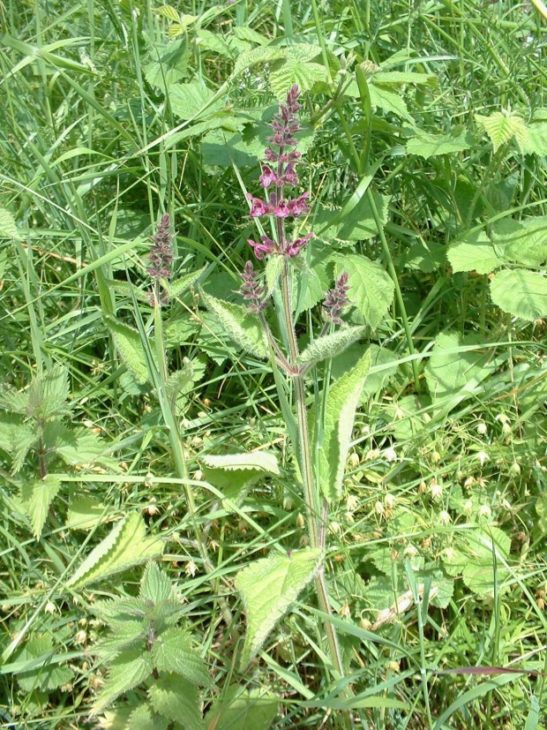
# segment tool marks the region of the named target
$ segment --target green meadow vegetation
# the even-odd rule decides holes
[[[545,729],[547,660],[546,471],[547,152],[546,49],[547,9],[540,0],[349,0],[196,2],[141,0],[1,0],[0,10],[0,727],[15,730],[108,728],[112,730],[454,729]]]

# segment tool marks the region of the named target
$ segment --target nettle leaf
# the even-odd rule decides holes
[[[319,568],[322,556],[320,549],[307,549],[290,554],[292,556],[278,555],[258,560],[237,574],[235,584],[242,597],[247,619],[247,632],[240,662],[242,672],[259,650],[276,624],[289,609],[300,593],[312,579]]]
[[[105,520],[108,516],[108,511],[105,505],[96,498],[87,495],[79,494],[71,497],[69,504],[65,526],[69,529],[76,529],[87,530],[91,529]]]
[[[298,269],[298,274],[295,278],[296,304],[295,311],[295,317],[299,317],[303,312],[307,311],[323,300],[331,280],[328,271],[331,253],[330,249],[325,246],[319,246],[314,243],[308,250],[307,255],[295,258],[294,264]]]
[[[205,480],[217,487],[227,499],[235,499],[245,487],[249,487],[260,479],[268,475],[280,475],[277,459],[274,454],[266,452],[249,452],[249,453],[225,455],[207,455],[200,457],[204,467],[204,476]]]
[[[73,466],[99,464],[112,468],[116,468],[118,463],[117,460],[106,454],[109,444],[88,429],[70,430],[65,437],[62,433],[52,447],[65,463]]]
[[[454,130],[450,133],[437,135],[425,131],[418,128],[415,131],[415,136],[408,141],[406,147],[407,153],[417,155],[427,159],[431,157],[459,152],[469,149],[472,145],[472,136],[465,130],[458,131]]]
[[[263,690],[253,690],[249,691],[236,685],[230,685],[213,704],[206,717],[206,726],[215,730],[236,730],[236,728],[258,730],[268,730],[277,716],[279,705],[279,699]]]
[[[97,696],[92,708],[92,714],[97,715],[121,695],[143,683],[154,672],[150,654],[139,647],[121,653],[111,661],[106,681]]]
[[[41,421],[46,421],[64,416],[70,411],[67,403],[69,392],[68,371],[64,367],[56,365],[49,371],[32,379],[27,392],[28,396],[27,414],[31,417]]]
[[[258,357],[267,359],[268,353],[265,336],[258,319],[250,314],[244,307],[218,299],[202,291],[202,297],[206,306],[217,318],[222,328],[240,347]]]
[[[343,352],[350,345],[363,337],[367,328],[364,326],[350,326],[342,328],[324,336],[317,338],[307,346],[301,354],[298,360],[299,364],[314,364],[326,359],[331,359]]]
[[[17,230],[15,219],[11,213],[4,208],[0,208],[0,238],[18,239],[20,237]]]
[[[356,411],[370,366],[371,353],[367,351],[352,369],[348,371],[330,387],[327,397],[322,434],[318,434],[315,409],[311,413],[311,426],[315,436],[316,452],[318,456],[317,473],[320,487],[326,499],[330,501],[338,497],[341,491],[346,461],[350,446],[354,420]]]
[[[475,114],[476,121],[484,128],[492,143],[495,152],[504,144],[515,138],[519,145],[524,144],[528,135],[526,124],[520,115],[512,112],[494,112],[491,116],[486,116]]]
[[[149,700],[154,710],[162,716],[174,722],[183,722],[185,730],[203,730],[204,726],[201,716],[199,691],[196,686],[177,675],[167,674],[159,677],[151,686],[148,691]]]
[[[15,671],[18,683],[23,690],[28,693],[38,690],[46,692],[54,690],[73,679],[74,673],[70,668],[59,663],[57,654],[55,663],[50,662],[55,652],[52,637],[48,634],[32,634],[15,656],[17,664],[24,667],[26,663],[32,663],[32,668]]]
[[[151,706],[143,702],[130,712],[125,720],[121,722],[119,727],[115,725],[110,720],[106,726],[111,730],[125,730],[129,728],[132,730],[167,730],[169,722],[167,718],[162,717],[153,712]]]
[[[466,233],[456,241],[450,243],[447,253],[447,256],[454,272],[471,271],[475,271],[480,274],[488,274],[503,264],[503,258],[501,258],[489,237],[484,231],[475,231]]]
[[[547,278],[543,274],[522,269],[504,270],[497,273],[490,284],[491,300],[504,311],[512,315],[531,321],[547,316]]]
[[[188,273],[180,277],[173,281],[166,284],[166,290],[170,298],[173,299],[179,297],[194,285],[198,280],[206,268],[202,267],[199,269]]]
[[[51,503],[59,491],[61,484],[59,477],[53,474],[48,474],[43,479],[24,485],[21,490],[21,498],[24,506],[31,520],[33,532],[34,536],[39,539],[46,521]]]
[[[153,643],[151,651],[152,662],[155,668],[162,672],[173,672],[195,685],[209,686],[211,682],[205,663],[193,647],[191,635],[183,629],[171,627],[161,633]]]
[[[348,297],[350,301],[358,310],[368,324],[374,329],[382,322],[388,312],[394,298],[394,285],[391,278],[381,265],[363,256],[354,254],[342,255],[333,256],[336,267],[336,278],[343,273],[347,273],[349,286]]]
[[[143,384],[147,382],[149,376],[146,358],[138,331],[110,317],[106,317],[106,322],[117,351],[122,361],[134,377],[138,384]]]
[[[9,413],[0,413],[0,449],[10,455],[12,462],[12,473],[16,474],[22,467],[28,452],[38,443],[39,435],[34,427],[21,416]]]
[[[150,562],[146,568],[140,586],[139,597],[143,600],[149,600],[155,603],[169,599],[172,593],[172,586],[168,576],[163,572],[155,562]]]
[[[163,543],[159,538],[146,535],[146,529],[142,516],[135,512],[130,514],[115,525],[107,537],[95,547],[69,580],[67,585],[77,588],[90,584],[129,567],[158,556],[163,552]]]
[[[173,112],[178,118],[186,120],[193,119],[198,119],[203,116],[210,116],[223,108],[223,101],[219,99],[213,102],[215,93],[199,81],[194,81],[189,83],[184,83],[172,84],[167,91],[171,107]]]
[[[542,157],[547,156],[547,117],[546,110],[543,110],[543,117],[533,118],[527,127],[527,134],[525,138],[517,141],[523,154],[535,154]]]

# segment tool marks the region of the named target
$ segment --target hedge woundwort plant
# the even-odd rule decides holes
[[[301,237],[293,238],[288,223],[309,212],[309,193],[293,194],[299,183],[296,167],[301,155],[296,148],[297,142],[295,135],[300,129],[298,118],[300,90],[295,84],[287,94],[286,101],[272,121],[273,135],[269,137],[259,182],[264,191],[264,198],[249,194],[250,214],[252,218],[269,218],[272,224],[272,237],[263,234],[259,241],[248,240],[257,260],[262,260],[271,257],[282,257],[279,277],[282,307],[279,319],[284,329],[284,340],[287,344],[287,352],[283,352],[271,331],[264,312],[272,300],[260,281],[251,261],[247,261],[243,270],[241,293],[251,311],[259,317],[273,355],[272,366],[284,372],[292,384],[297,413],[298,437],[296,448],[303,487],[310,546],[325,551],[328,520],[328,507],[326,499],[321,496],[316,477],[306,402],[305,378],[310,365],[301,361],[292,303],[293,272],[292,259],[297,258],[315,236],[311,232]],[[348,276],[342,273],[333,289],[326,294],[322,309],[325,322],[319,337],[343,322],[339,317],[347,304]],[[343,674],[342,659],[336,633],[331,623],[327,621],[325,625],[330,656],[335,670],[339,675]],[[315,578],[317,595],[321,609],[330,614],[330,603],[323,569],[321,567]]]

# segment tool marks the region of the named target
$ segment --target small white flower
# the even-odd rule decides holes
[[[397,455],[396,450],[392,447],[388,447],[383,451],[383,455],[386,461],[391,462],[393,462],[397,460]]]
[[[518,476],[521,472],[521,468],[518,462],[514,461],[511,466],[509,470],[509,473],[513,476]]]
[[[406,546],[404,551],[404,555],[408,557],[415,557],[419,554],[417,549],[414,545],[410,544]]]
[[[471,499],[468,499],[463,502],[463,512],[468,516],[472,514],[473,510],[473,503]]]
[[[384,503],[386,508],[389,509],[393,509],[395,505],[395,499],[393,495],[391,494],[387,494],[384,498]]]
[[[491,509],[489,505],[484,504],[479,507],[479,509],[478,513],[480,518],[485,518],[487,519],[491,517]]]
[[[447,525],[451,522],[451,518],[449,513],[445,510],[444,510],[440,512],[439,517],[439,521],[441,525]]]
[[[435,480],[432,480],[429,487],[430,491],[431,497],[436,500],[441,498],[443,491],[443,486]]]
[[[378,515],[382,516],[385,512],[385,508],[383,503],[379,501],[378,500],[375,504],[375,511]]]
[[[192,559],[188,560],[185,566],[185,571],[186,575],[193,577],[194,577],[197,571],[197,566],[196,564]]]
[[[477,431],[479,435],[486,435],[488,430],[487,425],[484,421],[480,421],[477,425]]]
[[[487,453],[484,451],[481,451],[477,452],[476,456],[482,466],[484,465],[486,461],[488,461],[489,457]]]

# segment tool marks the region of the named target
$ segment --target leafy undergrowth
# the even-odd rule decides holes
[[[5,728],[66,728],[256,730],[271,728],[541,728],[546,673],[545,459],[546,196],[545,19],[538,4],[365,2],[188,4],[98,0],[30,4],[7,0],[1,5],[0,214],[1,329],[0,378],[1,619],[0,720]],[[299,354],[288,371],[265,332],[284,348],[280,254],[257,262],[262,290],[278,310],[259,315],[244,308],[240,273],[252,253],[247,240],[275,233],[248,216],[273,115],[294,83],[301,89],[300,183],[310,194],[310,213],[295,222],[299,253],[289,260],[293,286],[288,298]],[[317,494],[307,495],[293,381],[304,377]],[[149,250],[176,232],[171,269],[156,276]],[[344,326],[326,331],[324,321],[348,277]],[[326,615],[320,585],[329,595]]]

